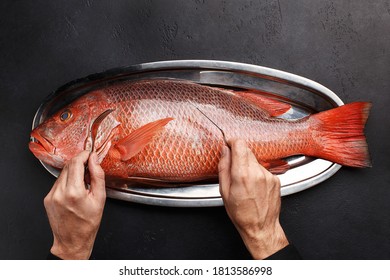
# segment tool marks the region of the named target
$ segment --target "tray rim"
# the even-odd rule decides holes
[[[46,104],[57,95],[95,81],[101,81],[102,78],[109,80],[113,80],[122,77],[154,71],[159,71],[181,69],[217,70],[222,71],[237,72],[249,75],[261,76],[271,78],[271,80],[291,84],[298,87],[303,88],[315,94],[316,92],[320,93],[333,102],[335,105],[340,106],[344,104],[342,100],[332,91],[324,86],[314,81],[304,77],[284,71],[262,66],[244,63],[216,60],[168,60],[162,61],[150,62],[112,69],[102,72],[86,76],[86,77],[74,80],[65,84],[47,96],[38,108],[33,118],[32,129],[39,123],[39,119]],[[182,198],[140,195],[141,194],[122,191],[112,188],[106,187],[107,197],[138,203],[152,205],[174,207],[205,207],[222,206],[223,202],[221,197],[194,198]],[[310,188],[326,180],[335,174],[342,166],[332,162],[331,165],[320,173],[304,180],[281,188],[281,196],[293,194]],[[41,161],[40,161],[46,170],[51,174],[56,177],[58,176]]]

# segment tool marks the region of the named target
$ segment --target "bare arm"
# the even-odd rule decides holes
[[[51,253],[63,259],[88,259],[91,254],[96,236],[102,217],[106,196],[105,189],[104,172],[97,162],[97,157],[96,153],[89,154],[89,152],[84,151],[67,163],[52,188],[44,200],[45,207],[53,233],[54,241],[51,249]],[[84,181],[84,166],[87,161],[91,179],[90,189],[86,189]]]
[[[219,169],[220,191],[228,215],[237,229],[251,255],[256,259],[263,259],[269,256],[283,248],[289,244],[284,232],[279,221],[279,217],[281,204],[280,193],[280,182],[278,178],[269,172],[262,166],[257,161],[254,155],[243,140],[230,141],[231,151],[228,147],[224,147],[223,154],[219,164]]]

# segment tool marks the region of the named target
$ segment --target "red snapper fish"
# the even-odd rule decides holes
[[[156,180],[162,182],[191,182],[218,178],[218,165],[222,148],[229,139],[244,138],[260,163],[273,173],[280,174],[288,170],[289,166],[285,158],[294,155],[305,155],[328,160],[343,165],[355,167],[369,167],[370,162],[366,140],[363,132],[371,104],[367,102],[356,102],[295,120],[288,120],[278,117],[290,109],[291,105],[248,91],[236,91],[206,86],[183,80],[165,79],[151,79],[138,81],[127,81],[111,85],[85,94],[43,122],[32,131],[29,148],[36,157],[45,163],[57,168],[61,169],[67,161],[85,149],[97,151],[103,169],[109,178]]]

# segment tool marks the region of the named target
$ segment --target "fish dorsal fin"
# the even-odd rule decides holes
[[[159,133],[173,118],[164,118],[144,125],[137,129],[132,132],[124,138],[119,141],[115,146],[120,155],[121,160],[124,161],[128,160],[137,154],[148,144],[152,141],[153,137]]]
[[[234,92],[234,93],[243,98],[247,100],[256,106],[266,111],[273,117],[279,116],[287,112],[291,107],[291,105],[278,101],[274,99],[263,96],[257,93],[255,93],[248,91],[237,91],[239,92]]]

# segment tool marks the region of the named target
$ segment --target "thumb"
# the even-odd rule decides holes
[[[95,195],[105,198],[106,194],[105,187],[105,176],[104,172],[102,168],[98,162],[98,157],[96,153],[97,152],[92,152],[90,155],[88,162],[88,166],[90,174],[90,178],[91,182],[90,187],[91,192]]]

